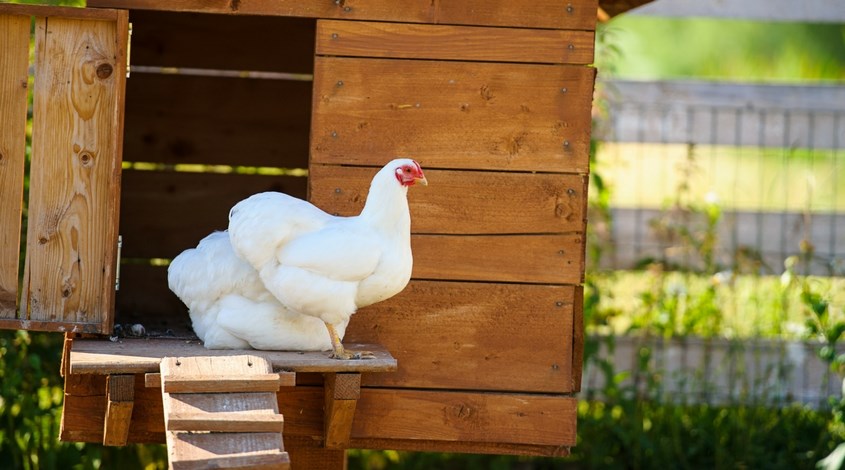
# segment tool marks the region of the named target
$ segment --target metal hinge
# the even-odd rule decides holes
[[[115,291],[119,291],[120,285],[120,266],[122,246],[122,236],[118,234],[117,247],[116,263],[115,276]]]
[[[130,63],[131,51],[132,29],[132,24],[131,21],[128,25],[127,51],[126,52],[126,78],[130,77],[131,68]]]

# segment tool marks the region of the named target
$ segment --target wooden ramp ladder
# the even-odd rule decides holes
[[[274,374],[271,363],[262,357],[247,355],[224,356],[165,357],[160,364],[162,394],[165,420],[166,438],[170,468],[175,470],[219,468],[286,469],[290,467],[288,453],[284,451],[282,435],[283,417],[279,412],[276,392],[280,389],[279,374]]]

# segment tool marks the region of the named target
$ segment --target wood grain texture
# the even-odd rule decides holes
[[[26,16],[0,14],[0,130],[0,202],[0,276],[0,318],[13,319],[17,317],[20,242],[25,160],[27,106],[30,18]]]
[[[0,15],[14,15],[44,17],[59,17],[73,19],[116,21],[120,19],[125,13],[117,10],[103,9],[91,9],[68,7],[61,7],[42,5],[0,3]]]
[[[487,394],[439,391],[413,391],[382,389],[365,389],[358,403],[352,433],[357,438],[423,439],[445,441],[457,441],[569,446],[575,445],[575,423],[577,400],[572,397],[510,394]]]
[[[303,372],[388,372],[396,370],[396,361],[383,347],[374,344],[346,345],[351,348],[372,351],[376,358],[369,360],[342,360],[330,359],[330,351],[320,352],[211,350],[205,349],[199,340],[157,339],[131,339],[127,338],[115,343],[103,340],[74,340],[70,356],[70,369],[72,374],[143,373],[158,371],[162,358],[219,357],[231,356],[237,352],[244,353],[265,358],[270,361],[276,370]]]
[[[259,467],[278,463],[277,468],[285,468],[290,463],[282,442],[282,421],[273,392],[243,394],[239,391],[253,392],[251,379],[272,376],[273,365],[266,359],[257,355],[242,354],[225,356],[163,357],[160,367],[162,380],[161,392],[168,450],[169,468],[222,468],[242,466]],[[185,389],[176,394],[170,391],[170,383],[173,379],[200,377],[240,379],[245,387],[226,387],[226,393],[206,393],[205,381],[193,391]],[[245,421],[257,417],[259,422],[253,422],[254,432],[244,432]],[[260,418],[268,414],[272,421]],[[223,432],[193,432],[189,431],[227,431]],[[273,426],[272,433],[264,428]],[[275,375],[276,390],[279,378]],[[238,417],[231,420],[233,412]],[[221,380],[228,383],[233,380]]]
[[[594,30],[596,25],[597,0],[467,0],[459,2],[420,0],[411,0],[400,3],[390,0],[347,0],[340,2],[329,0],[306,2],[295,0],[242,0],[235,2],[228,0],[89,0],[86,4],[90,7],[105,7],[228,14],[294,16],[356,20],[368,20],[424,23],[461,24],[563,29]]]
[[[357,401],[360,397],[361,374],[335,374],[325,374],[324,389],[324,446],[330,449],[344,449],[349,447],[352,424],[354,418]]]
[[[479,171],[427,170],[425,160],[419,160],[429,183],[429,187],[415,186],[407,191],[412,221],[412,232],[419,234],[510,234],[584,232],[585,227],[585,176],[561,174],[487,172]],[[330,213],[347,216],[360,214],[366,200],[370,183],[378,169],[316,164],[311,166],[309,173],[309,201]]]
[[[126,110],[125,161],[216,164],[288,168],[306,168],[308,161],[308,135],[311,112],[312,83],[306,82],[223,78],[133,73],[127,85]],[[136,53],[133,48],[133,61]]]
[[[561,455],[569,446],[574,445],[576,410],[576,398],[566,396],[537,394],[458,392],[363,388],[356,412],[350,444],[354,448],[400,448],[408,450],[427,450],[444,449],[465,452],[509,453],[539,455]],[[62,439],[84,442],[98,442],[102,439],[104,408],[104,377],[99,375],[71,375],[67,386],[62,428]],[[285,417],[285,446],[288,451],[297,438],[320,444],[323,433],[323,387],[298,386],[284,389],[278,393],[279,410]],[[143,380],[136,379],[136,408],[145,406],[145,414],[134,413],[129,442],[164,442],[163,414],[159,389],[143,389]]]
[[[102,444],[108,446],[123,446],[127,444],[134,405],[134,393],[135,375],[108,375],[106,382],[106,406]]]
[[[391,373],[363,375],[364,386],[424,388],[428,389],[501,390],[568,393],[572,392],[573,286],[557,286],[419,281],[412,281],[402,293],[388,300],[362,309],[352,317],[344,339],[349,342],[373,342],[384,345],[397,359],[398,371]]]
[[[594,33],[590,31],[575,31],[474,27],[442,25],[422,25],[375,22],[322,20],[318,24],[316,50],[317,55],[368,57],[453,60],[566,64],[588,64],[593,63]]]
[[[200,240],[215,230],[225,230],[228,225],[228,212],[233,205],[252,194],[265,191],[279,191],[304,199],[306,190],[306,178],[286,176],[275,176],[174,172],[124,171],[121,205],[121,234],[123,238],[122,257],[127,258],[172,258],[187,248],[194,248]]]
[[[121,127],[124,83],[126,12],[120,12],[116,23],[57,18],[40,18],[36,21],[35,88],[27,250],[21,311],[27,313],[27,320],[54,322],[75,322],[100,324],[92,332],[104,332],[110,329],[113,305],[119,192]]]
[[[583,269],[581,252],[584,248],[582,234],[558,235],[457,236],[445,235],[414,235],[411,241],[414,258],[413,277],[417,279],[555,284],[579,284],[583,278]]]
[[[135,27],[133,31],[131,60],[133,65],[177,67],[189,67],[245,71],[271,71],[310,74],[313,70],[314,42],[316,23],[313,19],[272,16],[234,16],[208,15],[160,11],[132,10],[130,16]]]
[[[592,89],[595,70],[580,66],[484,63],[353,58],[317,57],[315,64],[311,152],[312,162],[377,166],[396,155],[413,156],[430,168],[452,168],[587,173],[590,136]]]

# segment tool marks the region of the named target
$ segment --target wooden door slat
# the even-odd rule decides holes
[[[423,281],[412,280],[402,293],[390,299],[359,310],[353,317],[346,331],[344,341],[382,344],[397,358],[398,370],[393,373],[364,375],[364,386],[423,388],[431,389],[498,390],[557,393],[572,393],[573,342],[574,286],[563,286]]]
[[[20,240],[24,180],[26,132],[30,21],[28,16],[0,14],[0,130],[0,224],[0,319],[16,318],[18,293]]]
[[[450,168],[588,173],[592,92],[595,70],[582,66],[327,57],[317,57],[315,64],[311,149],[312,164],[321,163],[377,166],[396,155],[411,155],[432,168]]]
[[[408,194],[413,233],[432,234],[509,234],[582,232],[585,227],[585,176],[565,174],[539,174],[473,171],[426,170],[426,160],[420,160],[429,183],[428,187],[412,187]],[[348,216],[359,214],[365,203],[371,180],[377,169],[320,165],[312,165],[309,175],[310,201],[319,207],[338,215]]]
[[[456,26],[448,25],[414,25],[378,22],[354,22],[325,20],[318,23],[316,49],[317,55],[422,59],[432,59],[507,62],[588,64],[593,63],[594,33],[589,31],[546,30]]]
[[[90,332],[105,332],[111,329],[115,277],[121,143],[126,37],[129,15],[125,11],[116,13],[117,21],[96,21],[43,16],[36,20],[35,80],[27,251],[21,307],[27,317],[21,321],[43,322],[61,324],[79,322],[79,329]]]

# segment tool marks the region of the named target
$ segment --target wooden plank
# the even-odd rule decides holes
[[[558,455],[574,444],[575,398],[564,396],[508,393],[431,391],[387,388],[383,389],[363,388],[356,413],[350,445],[355,448],[383,448],[431,451],[438,448],[464,452],[510,453],[536,455]],[[323,432],[322,406],[324,395],[322,387],[297,386],[278,394],[280,412],[285,416],[286,451],[296,438],[320,443]],[[91,388],[93,395],[84,395],[89,387],[74,394],[67,394],[63,420],[62,439],[83,442],[98,442],[102,439],[104,407],[103,386],[96,389]],[[137,416],[130,433],[130,442],[164,442],[160,393],[156,395],[157,389],[136,389],[136,401],[139,407],[142,394],[157,396],[158,404],[150,403],[147,408],[149,416]],[[83,376],[93,378],[105,379],[101,376]]]
[[[400,4],[390,0],[347,0],[340,2],[303,2],[296,0],[242,0],[235,2],[228,0],[88,0],[87,7],[109,7],[133,9],[144,9],[227,14],[296,16],[353,20],[367,20],[424,23],[460,24],[565,29],[594,30],[596,23],[597,0],[536,0],[532,1],[494,0],[467,0],[460,2],[433,2],[429,0],[409,0]]]
[[[381,345],[371,344],[346,344],[349,348],[374,352],[375,358],[370,360],[342,360],[330,359],[330,351],[322,352],[259,351],[206,350],[198,340],[191,341],[160,339],[131,339],[127,338],[117,342],[102,340],[74,340],[71,356],[71,374],[143,373],[158,371],[163,357],[174,357],[186,358],[204,356],[229,356],[239,353],[244,353],[265,358],[271,362],[274,369],[301,372],[386,372],[396,370],[396,361]]]
[[[305,437],[295,436],[285,436],[286,446],[286,450],[289,454],[292,461],[296,468],[315,470],[346,470],[348,464],[345,450],[324,449],[319,441]]]
[[[378,166],[395,155],[411,155],[429,168],[449,168],[588,173],[592,94],[595,69],[577,66],[319,57],[315,61],[311,155],[312,163],[325,163]]]
[[[583,236],[577,233],[558,235],[459,236],[441,235],[416,235],[411,240],[414,257],[413,279],[480,281],[555,284],[577,284],[582,282],[584,269],[582,257],[583,246]]]
[[[365,389],[358,404],[352,431],[354,437],[402,439],[422,439],[444,441],[458,441],[570,446],[575,445],[575,428],[577,400],[571,397],[511,394],[485,394],[438,391],[412,391],[385,389]]]
[[[278,378],[277,382],[279,387],[292,387],[296,385],[296,372],[281,372],[277,374]],[[161,377],[160,373],[146,373],[144,376],[145,387],[150,388],[161,388]]]
[[[106,407],[104,423],[104,430],[102,444],[108,446],[122,446],[127,445],[134,402],[134,395],[135,375],[108,375],[106,383]]]
[[[58,17],[70,19],[94,20],[117,21],[126,13],[117,10],[103,9],[92,9],[38,5],[20,4],[0,3],[0,15],[14,15],[44,17]]]
[[[24,177],[26,136],[30,17],[0,14],[0,129],[4,130],[0,136],[0,202],[0,254],[0,318],[14,319],[17,315],[20,241]]]
[[[439,25],[416,25],[376,22],[357,22],[324,20],[318,23],[316,49],[317,55],[396,58],[543,63],[589,64],[593,62],[594,32],[588,31],[539,30]]]
[[[433,170],[425,169],[426,161],[420,161],[431,187],[414,187],[408,194],[413,233],[432,234],[506,234],[584,232],[585,227],[584,201],[586,196],[584,185],[585,176],[560,174]],[[312,165],[309,172],[310,202],[331,213],[346,216],[359,214],[366,200],[371,180],[377,169],[326,165]]]
[[[281,433],[283,429],[283,416],[278,414],[231,412],[212,412],[194,413],[186,414],[172,413],[168,420],[167,431],[197,431],[220,432],[272,432]]]
[[[268,373],[263,375],[252,375],[248,377],[230,376],[215,374],[192,375],[182,374],[173,377],[163,376],[164,391],[168,393],[222,393],[236,391],[265,392],[277,391],[279,387],[279,374]]]
[[[575,286],[573,300],[573,324],[572,369],[572,392],[581,392],[581,386],[584,362],[584,346],[585,338],[583,305],[584,297],[583,286]]]
[[[133,73],[127,89],[125,152],[124,160],[176,164],[192,163],[274,167],[279,168],[306,168],[308,160],[308,133],[311,111],[311,83],[276,80],[250,80],[225,78]],[[133,61],[136,54],[133,46]]]
[[[394,373],[364,374],[364,385],[382,387],[439,388],[474,390],[506,390],[532,392],[572,393],[574,287],[570,286],[556,286],[420,281],[415,280],[400,294],[386,301],[362,309],[353,316],[344,339],[350,342],[379,342],[397,358],[398,368]]]
[[[324,410],[324,447],[332,449],[341,449],[349,447],[350,435],[357,402],[360,395],[361,374],[353,373],[344,373],[340,374],[330,373],[325,375],[324,390],[325,399]]]
[[[97,22],[57,18],[40,19],[36,22],[35,83],[27,251],[21,309],[32,321],[97,323],[101,332],[110,330],[114,296],[121,142],[127,12],[120,12],[117,22]]]
[[[127,258],[172,258],[185,249],[195,247],[199,241],[214,230],[225,230],[228,225],[228,214],[231,207],[239,201],[257,192],[278,191],[304,198],[307,182],[303,177],[173,172],[126,171],[123,175],[123,197],[121,201],[121,232],[123,239],[122,257]],[[156,243],[148,242],[156,239]]]
[[[289,468],[290,461],[286,452],[280,451],[282,439],[280,433],[193,433],[177,432],[175,451],[170,452],[168,456],[172,470],[193,469],[223,468],[260,469],[284,469]]]

